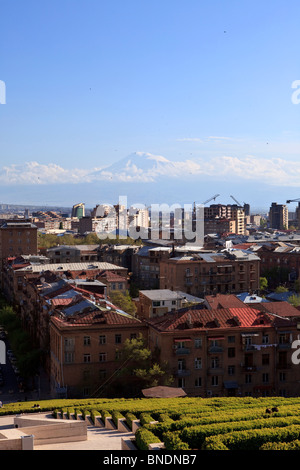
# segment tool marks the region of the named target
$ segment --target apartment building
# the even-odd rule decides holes
[[[0,254],[1,266],[4,258],[23,255],[21,254],[33,255],[38,253],[37,234],[37,226],[28,221],[19,219],[15,220],[8,220],[3,223],[0,228]]]
[[[46,253],[49,258],[51,263],[61,263],[88,262],[99,261],[98,253],[99,245],[60,245],[47,249]]]
[[[17,307],[22,299],[22,292],[26,287],[27,283],[44,275],[48,272],[53,273],[61,278],[68,280],[98,280],[103,273],[108,272],[113,272],[127,281],[128,275],[127,269],[110,263],[100,262],[60,263],[35,262],[31,263],[29,259],[19,258],[7,258],[4,263],[2,277],[3,291],[6,298]]]
[[[175,292],[168,289],[155,289],[151,290],[140,290],[138,299],[134,299],[137,309],[137,316],[140,318],[151,318],[164,315],[164,314],[172,311],[176,311],[182,307],[185,301],[185,297],[183,293]]]
[[[235,234],[243,235],[245,232],[245,213],[244,208],[237,205],[212,204],[208,207],[204,207],[204,216],[205,224],[207,228],[205,228],[206,232],[204,233],[212,233],[208,231],[209,226],[208,221],[221,220],[226,220],[231,221],[231,226],[228,221],[229,228],[233,229]],[[227,230],[228,233],[232,232],[232,230]]]
[[[275,288],[279,285],[293,286],[294,282],[299,279],[300,273],[300,247],[297,245],[293,245],[290,243],[263,243],[262,245],[257,247],[256,252],[261,260],[261,272],[262,276],[266,276],[268,279],[268,284],[270,288]]]
[[[236,221],[232,219],[221,218],[219,217],[215,217],[211,219],[205,219],[204,222],[204,234],[217,234],[220,236],[225,233],[236,233]]]
[[[239,250],[229,250],[229,251],[205,253],[203,252],[189,256],[178,256],[160,261],[160,288],[184,291],[190,294],[200,297],[211,294],[222,293],[237,293],[247,291],[254,291],[259,289],[260,265],[260,258],[254,254]]]
[[[162,261],[168,259],[172,251],[172,247],[160,247],[144,246],[138,251],[133,255],[132,262],[132,271],[133,275],[132,278],[135,283],[142,289],[151,289],[164,288],[164,286],[160,286],[161,269],[161,265]]]
[[[183,388],[188,395],[205,397],[216,396],[298,396],[300,392],[300,367],[292,361],[292,344],[299,336],[297,326],[299,319],[299,310],[297,316],[281,317],[276,314],[247,307],[230,307],[215,309],[186,309],[180,312],[150,319],[146,321],[149,328],[149,344],[151,348],[160,351],[160,361],[167,361],[175,379],[174,386]]]
[[[99,397],[118,394],[118,390],[115,386],[119,374],[126,366],[122,357],[122,348],[126,339],[130,340],[137,337],[141,334],[147,339],[146,326],[139,320],[125,313],[112,308],[107,309],[94,306],[82,313],[74,308],[56,311],[50,319],[50,346],[51,356],[50,373],[52,393],[56,394],[63,391],[67,397],[77,396],[90,397]],[[123,384],[119,392],[122,397],[126,393],[126,380],[123,376]]]
[[[288,220],[288,209],[286,205],[276,204],[278,203],[273,202],[271,205],[269,212],[269,224],[271,228],[276,229],[283,230],[283,229],[287,230],[288,228],[289,221]]]

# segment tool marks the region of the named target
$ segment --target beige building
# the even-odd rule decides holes
[[[147,320],[149,328],[149,346],[160,352],[159,360],[168,362],[170,370],[175,379],[173,386],[182,387],[189,396],[211,397],[216,396],[300,396],[300,367],[292,362],[291,346],[293,341],[298,338],[297,317],[285,318],[266,311],[262,311],[245,306],[243,307],[208,309],[193,309]],[[294,309],[298,318],[300,312]]]
[[[167,289],[183,291],[195,296],[202,297],[206,295],[220,293],[238,293],[247,291],[252,292],[259,289],[260,265],[260,257],[240,250],[231,250],[224,252],[216,252],[206,253],[202,252],[189,256],[178,256],[160,261],[160,289]]]

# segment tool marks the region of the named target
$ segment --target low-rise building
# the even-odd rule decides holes
[[[197,254],[171,257],[160,262],[160,288],[185,291],[189,294],[201,297],[212,294],[221,293],[237,293],[247,291],[253,292],[259,289],[260,267],[260,258],[254,254],[239,250],[225,250],[221,252],[213,252],[209,253],[201,252]]]
[[[299,318],[291,316],[283,317],[269,312],[247,307],[231,307],[215,309],[186,309],[176,313],[170,313],[163,316],[146,320],[149,330],[149,346],[159,352],[159,360],[168,362],[171,371],[175,378],[174,386],[183,388],[188,395],[205,397],[216,396],[298,396],[300,392],[300,366],[292,360],[292,341],[299,339],[297,326]]]

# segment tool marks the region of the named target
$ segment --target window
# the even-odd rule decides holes
[[[179,379],[178,377],[178,387],[180,388],[184,388],[185,386],[185,378],[180,377]]]
[[[107,354],[105,353],[99,353],[99,362],[106,362],[107,358]]]
[[[99,379],[105,379],[107,376],[107,371],[102,369],[100,370],[99,371]]]
[[[64,343],[65,352],[66,351],[73,351],[75,346],[75,339],[73,338],[65,338]]]
[[[269,365],[270,361],[270,359],[269,354],[262,354],[262,365]]]
[[[267,334],[263,334],[262,339],[262,343],[265,344],[269,344],[269,335]]]
[[[233,375],[235,374],[235,366],[233,365],[229,365],[228,368],[228,375],[232,376]]]
[[[132,333],[130,336],[130,340],[136,339],[137,338],[137,334],[136,333]]]
[[[202,385],[202,379],[201,377],[197,377],[196,379],[195,377],[195,387],[201,387]]]
[[[122,356],[122,351],[116,350],[115,353],[115,360],[120,360]]]
[[[235,336],[228,336],[228,343],[235,343]]]
[[[235,349],[234,347],[230,347],[229,349],[228,347],[228,357],[231,358],[235,357]]]
[[[91,361],[91,357],[90,354],[84,354],[84,361],[85,363],[89,363]]]
[[[212,383],[211,381],[212,385],[213,386],[217,386],[218,384],[218,376],[212,376]]]
[[[195,364],[195,369],[201,369],[202,367],[202,359],[198,357],[196,357],[194,362]]]
[[[115,344],[121,344],[121,340],[122,342],[121,338],[121,334],[116,334],[115,337]]]
[[[90,338],[91,340],[90,336],[84,336],[84,338],[83,342],[85,346],[86,346],[91,344]]]
[[[197,348],[201,348],[202,346],[202,338],[196,338],[194,341],[194,347]]]
[[[262,379],[263,383],[268,383],[269,381],[269,374],[267,373],[263,373],[262,375]]]
[[[220,364],[219,359],[218,357],[213,357],[211,360],[211,368],[215,369],[218,368],[219,368]]]
[[[69,364],[74,362],[74,353],[72,352],[65,352],[65,363],[69,363]]]
[[[103,345],[106,344],[106,336],[104,335],[100,335],[99,338],[99,344]]]
[[[280,372],[279,375],[279,381],[281,382],[285,382],[286,380],[286,373],[282,372]]]
[[[245,383],[247,384],[251,384],[252,380],[252,375],[250,374],[246,374],[245,377]]]
[[[153,307],[159,307],[160,305],[160,301],[153,301]]]

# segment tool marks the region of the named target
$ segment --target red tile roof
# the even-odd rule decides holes
[[[182,312],[169,313],[161,317],[151,319],[146,321],[155,328],[161,331],[168,331],[198,329],[213,329],[261,327],[281,326],[291,326],[291,321],[287,319],[281,319],[271,315],[266,312],[263,312],[248,307],[234,308],[204,309],[199,310],[193,309]]]
[[[237,307],[241,307],[241,308],[245,306],[244,302],[242,301],[234,295],[232,294],[217,294],[215,295],[209,295],[205,296],[205,299],[209,305],[211,309],[220,308]]]
[[[125,278],[121,276],[114,272],[106,271],[105,271],[98,276],[98,279],[104,278],[109,282],[125,282],[126,280]]]
[[[274,302],[269,302],[257,304],[257,308],[273,314],[278,315],[282,317],[299,317],[300,313],[298,309],[290,304],[289,302],[283,301],[276,301]]]
[[[105,312],[100,310],[95,310],[86,314],[79,315],[75,315],[71,320],[61,318],[57,316],[54,316],[50,319],[58,326],[79,326],[86,325],[105,324],[113,326],[115,325],[126,326],[142,326],[143,324],[140,320],[133,317],[121,314],[116,312],[110,311]]]

